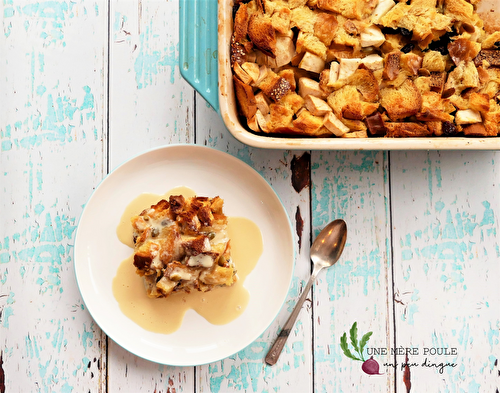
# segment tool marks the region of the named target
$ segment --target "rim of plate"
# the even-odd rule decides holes
[[[279,196],[274,189],[256,170],[246,163],[230,154],[211,147],[192,144],[174,144],[150,149],[138,154],[119,165],[103,178],[90,196],[80,216],[75,236],[74,261],[75,275],[78,289],[89,313],[100,328],[109,337],[124,349],[133,354],[149,361],[172,366],[196,366],[210,363],[224,359],[244,349],[252,343],[269,328],[280,312],[288,296],[294,272],[296,255],[296,241],[290,218]],[[230,351],[223,351],[217,356],[199,361],[191,360],[176,361],[171,359],[164,359],[160,356],[152,356],[148,351],[142,352],[132,348],[122,336],[117,334],[111,323],[101,317],[92,294],[87,293],[89,284],[82,282],[82,275],[88,274],[90,261],[80,262],[80,257],[82,245],[80,239],[83,225],[85,225],[89,209],[93,208],[92,202],[99,196],[100,191],[114,177],[128,169],[128,167],[150,155],[159,154],[163,151],[198,150],[201,154],[206,153],[223,158],[231,164],[246,170],[248,175],[251,175],[253,180],[266,190],[270,197],[274,198],[280,208],[279,214],[283,216],[288,224],[286,228],[280,228],[282,235],[287,237],[286,241],[291,247],[290,254],[283,258],[290,258],[291,267],[287,278],[286,289],[281,295],[278,307],[272,312],[273,316],[265,324],[248,338],[243,341],[241,345],[234,346]],[[163,334],[149,332],[139,327],[148,335],[170,336]],[[130,324],[137,325],[133,321],[124,316]],[[150,192],[150,190],[141,190],[136,195],[142,192]],[[242,319],[244,313],[235,320]]]

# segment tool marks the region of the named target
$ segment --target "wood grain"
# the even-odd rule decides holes
[[[0,121],[2,184],[0,207],[2,214],[0,258],[0,342],[6,391],[70,391],[84,385],[93,391],[101,391],[105,385],[103,375],[106,365],[103,349],[103,335],[86,310],[76,286],[73,268],[73,248],[77,221],[85,203],[105,172],[106,152],[106,97],[107,75],[100,72],[106,65],[107,31],[107,3],[99,1],[81,2],[30,3],[12,1],[2,4],[3,28],[1,36],[2,58],[2,100]]]
[[[317,234],[330,221],[341,217],[347,222],[348,232],[346,245],[340,261],[320,275],[314,288],[314,368],[315,392],[371,391],[388,392],[393,391],[393,370],[382,365],[387,360],[383,357],[375,357],[381,367],[382,376],[368,376],[361,369],[362,362],[352,360],[346,357],[340,347],[340,338],[345,332],[350,344],[350,328],[357,322],[358,342],[367,332],[373,332],[366,347],[391,348],[393,333],[392,310],[392,282],[389,239],[388,210],[389,192],[386,173],[388,169],[387,155],[383,152],[312,152],[312,197],[313,233]],[[370,358],[365,350],[363,354],[364,359]],[[355,353],[351,344],[351,352]]]
[[[496,278],[500,273],[498,240],[496,236],[498,232],[499,197],[495,185],[499,175],[496,166],[497,153],[425,152],[391,153],[391,195],[398,195],[393,200],[395,295],[396,346],[419,348],[419,355],[411,356],[409,361],[418,365],[410,367],[412,391],[470,391],[493,392],[499,388],[498,368],[499,336],[500,319],[496,303],[500,293]],[[456,349],[456,355],[432,354],[432,348]],[[396,379],[398,390],[403,387],[403,378],[399,368]]]
[[[194,138],[193,122],[194,114],[194,91],[180,76],[178,62],[178,2],[142,1],[118,0],[111,3],[110,38],[110,137],[110,152],[111,168],[115,167],[127,159],[148,149],[166,144],[185,143],[192,143]]]

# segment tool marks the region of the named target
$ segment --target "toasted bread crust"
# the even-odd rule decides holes
[[[400,68],[401,52],[399,51],[395,51],[390,53],[386,56],[383,74],[383,78],[392,81],[396,79],[400,72]]]
[[[477,136],[481,137],[488,136],[496,136],[496,133],[492,135],[488,135],[488,133],[484,125],[480,123],[476,123],[463,128],[464,135],[469,136]]]
[[[231,60],[233,71],[239,81],[235,83],[236,97],[241,100],[240,111],[247,119],[247,126],[255,132],[278,133],[320,137],[329,136],[334,137],[381,136],[397,137],[414,136],[492,136],[500,132],[500,32],[486,33],[475,9],[478,0],[276,0],[238,0],[231,46]],[[471,123],[482,124],[484,130],[480,127],[469,127]]]
[[[482,66],[484,63],[482,62],[487,62],[488,65],[498,67],[500,66],[500,51],[498,50],[486,49],[482,49],[479,53],[474,59],[474,63],[476,67]]]
[[[422,98],[420,92],[411,80],[407,79],[399,88],[385,88],[380,91],[381,97],[381,105],[385,108],[390,118],[394,121],[409,117],[418,113],[422,104]]]
[[[377,102],[379,98],[380,91],[378,82],[371,70],[358,68],[350,78],[349,77],[348,83],[356,87],[366,101],[371,102]]]
[[[272,58],[276,58],[276,38],[275,31],[272,24],[272,20],[268,16],[257,13],[254,13],[250,18],[248,25],[248,36],[255,46],[268,56]]]
[[[409,122],[407,123],[399,122],[394,123],[386,123],[385,125],[387,129],[386,137],[390,138],[399,137],[428,137],[432,135],[432,132],[425,126],[417,123],[413,123]]]
[[[235,41],[240,42],[246,39],[248,28],[249,18],[248,9],[246,4],[241,4],[237,11],[235,15],[234,28],[234,35]]]
[[[255,98],[252,87],[244,83],[235,76],[233,78],[237,100],[238,98],[239,107],[242,113],[246,118],[250,118],[254,116],[257,109]]]

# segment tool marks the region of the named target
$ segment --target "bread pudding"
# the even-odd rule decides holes
[[[230,45],[230,55],[234,86],[239,112],[249,129],[256,133],[287,136],[330,137],[445,137],[464,136],[496,137],[500,131],[500,31],[486,32],[483,22],[476,12],[477,0],[300,0],[235,0],[234,27]]]
[[[231,257],[231,245],[226,231],[227,219],[223,212],[223,200],[219,197],[212,198],[204,197],[185,198],[180,194],[161,201],[131,218],[134,234],[134,251],[133,262],[137,273],[144,278],[147,295],[154,298],[166,297],[174,292],[207,291],[219,286],[231,286],[237,279],[236,270]]]

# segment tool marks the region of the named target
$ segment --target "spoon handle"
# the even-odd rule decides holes
[[[291,314],[282,329],[278,337],[266,356],[264,361],[269,365],[274,365],[277,361],[296,321],[297,317],[301,310],[302,306],[317,275],[322,268],[315,266],[312,273],[310,278],[305,287],[300,297]]]

